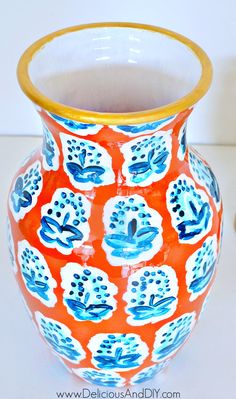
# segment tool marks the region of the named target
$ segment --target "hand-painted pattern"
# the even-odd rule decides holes
[[[55,140],[52,134],[49,130],[46,125],[43,125],[43,134],[44,132],[43,141],[42,151],[43,161],[43,166],[45,170],[57,170],[59,166],[59,150]]]
[[[184,174],[181,174],[176,180],[170,183],[166,196],[167,200],[167,207],[171,216],[172,225],[178,234],[180,242],[188,244],[194,244],[204,237],[210,230],[212,226],[212,217],[213,213],[209,203],[209,199],[205,191],[196,188],[193,180]]]
[[[186,282],[188,291],[191,295],[190,297],[190,301],[194,300],[206,290],[213,276],[215,270],[215,266],[217,257],[217,239],[216,235],[207,237],[201,247],[196,250],[188,259],[186,263]]]
[[[144,187],[162,179],[166,174],[169,168],[171,160],[171,156],[172,140],[171,136],[172,130],[156,133],[150,136],[143,136],[140,138],[132,140],[124,144],[121,148],[121,152],[123,153],[125,161],[122,168],[122,172],[126,179],[126,184],[129,186],[140,186]]]
[[[54,289],[57,285],[56,280],[52,278],[50,270],[44,258],[40,252],[35,248],[31,246],[27,240],[23,240],[18,243],[18,260],[20,267],[22,278],[26,287],[30,294],[41,301],[45,305],[49,307],[53,307],[57,301],[57,298],[54,293]]]
[[[163,362],[158,364],[152,365],[154,366],[147,367],[143,369],[138,373],[132,377],[130,381],[131,385],[135,385],[137,384],[146,382],[153,378],[162,371],[168,365],[169,361],[165,361]]]
[[[42,189],[42,184],[41,165],[38,161],[28,167],[25,172],[18,176],[14,182],[12,191],[10,193],[9,204],[10,208],[15,220],[18,221],[24,218],[25,215],[36,205],[38,197]]]
[[[205,187],[208,193],[213,199],[215,203],[217,210],[221,209],[220,208],[221,203],[221,199],[219,187],[215,176],[210,168],[200,157],[197,152],[190,148],[189,153],[189,164],[190,170],[196,182],[200,185]]]
[[[80,343],[75,339],[71,336],[71,332],[69,328],[65,325],[53,319],[45,317],[44,315],[37,311],[35,314],[36,319],[40,332],[43,336],[48,344],[51,348],[55,354],[59,355],[70,362],[78,364],[81,360],[85,358],[85,353]]]
[[[152,360],[155,362],[163,361],[173,355],[182,346],[189,336],[194,326],[196,321],[195,316],[195,312],[190,313],[186,313],[161,327],[156,333],[156,335],[152,357]]]
[[[133,265],[150,259],[159,251],[162,244],[162,219],[159,213],[155,210],[149,207],[143,197],[136,195],[130,196],[119,196],[111,198],[105,205],[103,219],[105,227],[105,234],[102,246],[107,256],[109,263],[114,266],[125,265]]]
[[[143,267],[129,277],[127,291],[122,298],[127,302],[126,312],[130,315],[127,320],[128,323],[132,325],[142,325],[150,323],[155,323],[158,321],[168,318],[175,312],[178,300],[177,296],[178,292],[178,283],[174,269],[166,265],[159,267]]]
[[[38,235],[42,243],[49,248],[55,248],[60,252],[64,254],[70,254],[74,248],[79,248],[88,238],[90,229],[89,228],[88,220],[90,213],[91,204],[84,195],[75,193],[66,188],[56,189],[53,195],[51,203],[42,206],[41,211],[41,225],[38,231]]]
[[[117,373],[113,371],[99,371],[95,369],[91,368],[76,368],[78,369],[73,369],[73,372],[78,376],[84,380],[90,383],[101,386],[112,387],[120,387],[124,386],[125,381],[126,380]]]
[[[11,226],[9,218],[7,218],[7,232],[8,242],[8,246],[10,257],[11,262],[14,273],[17,273],[18,270],[15,255],[14,242],[12,234]]]
[[[177,155],[180,160],[182,161],[184,160],[187,148],[186,135],[186,133],[187,123],[185,122],[182,127],[181,127],[179,132],[178,137],[179,146]]]
[[[98,334],[92,337],[89,342],[88,348],[92,353],[92,362],[94,366],[100,369],[119,371],[126,371],[140,366],[148,354],[148,348],[146,344],[140,339],[139,335],[135,334],[125,334],[115,333],[113,334]]]
[[[58,115],[52,113],[48,113],[49,116],[57,122],[57,123],[70,132],[82,136],[92,135],[96,134],[101,130],[103,126],[101,125],[86,123],[79,122],[68,119],[66,119]]]
[[[83,321],[89,320],[95,322],[99,322],[112,316],[112,314],[116,308],[116,301],[114,298],[118,291],[116,286],[108,280],[107,274],[98,268],[88,266],[84,267],[76,263],[69,263],[61,269],[62,283],[61,285],[64,290],[63,298],[64,298],[63,302],[67,308],[68,313],[72,315],[76,320]]]
[[[173,121],[176,117],[176,115],[174,115],[161,120],[148,123],[144,124],[124,125],[120,125],[116,126],[112,125],[109,126],[112,130],[126,135],[132,137],[139,136],[145,134],[154,133],[156,132]]]
[[[95,187],[113,184],[115,180],[115,176],[112,167],[112,161],[110,156],[104,148],[97,143],[65,134],[61,133],[60,136],[62,144],[62,148],[64,159],[63,165],[65,171],[69,178],[72,185],[81,190],[90,190]]]

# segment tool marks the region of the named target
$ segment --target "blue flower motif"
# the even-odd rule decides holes
[[[139,384],[150,380],[151,379],[166,367],[168,363],[168,361],[164,361],[164,362],[142,369],[139,373],[132,377],[131,382],[131,384]]]
[[[91,378],[87,378],[88,381],[92,383],[100,386],[113,387],[117,387],[119,382],[119,379],[118,382],[116,378],[111,378],[104,381],[102,380],[104,379],[98,378],[94,378],[96,379]]]
[[[86,381],[96,385],[108,387],[117,387],[120,381],[121,380],[113,377],[107,377],[107,379],[103,378],[105,377],[103,375],[102,377],[98,375],[99,376],[93,375],[85,375],[87,376],[83,378],[87,380]]]
[[[57,243],[61,246],[65,248],[73,248],[73,241],[81,241],[83,238],[83,233],[77,228],[67,223],[70,217],[70,213],[68,211],[64,217],[62,224],[58,223],[57,221],[52,218],[48,216],[43,216],[41,220],[41,224],[40,235],[43,240],[49,243]]]
[[[132,219],[128,224],[127,233],[111,234],[106,235],[104,239],[107,245],[115,249],[111,253],[113,256],[120,257],[127,259],[134,259],[143,252],[150,250],[152,247],[152,241],[155,239],[159,232],[159,229],[156,227],[148,226],[137,229],[137,219]]]
[[[192,292],[197,293],[201,292],[206,288],[210,281],[213,275],[215,268],[215,262],[214,262],[208,267],[206,262],[205,262],[202,270],[202,274],[201,276],[194,279],[192,281],[189,286],[189,288]]]
[[[47,336],[45,337],[48,343],[50,344],[54,351],[55,351],[59,354],[63,355],[69,359],[73,361],[76,361],[80,355],[80,353],[75,349],[73,344],[69,342],[73,341],[72,340],[71,338],[67,338],[63,340],[59,341],[58,337],[56,335],[52,335],[52,337]],[[64,340],[64,344],[63,342]]]
[[[106,273],[97,268],[89,266],[84,267],[77,263],[68,263],[61,271],[62,282],[61,285],[64,290],[63,297],[63,301],[67,308],[68,313],[72,315],[77,320],[83,321],[88,320],[95,322],[99,322],[112,316],[112,312],[116,309],[116,301],[114,297],[118,290],[115,284],[110,282]]]
[[[17,177],[12,190],[9,197],[9,202],[10,208],[14,217],[16,221],[23,218],[35,205],[38,197],[42,189],[42,177],[40,172],[41,168],[41,163],[37,161],[28,167],[25,172]]]
[[[29,185],[31,184],[29,180],[25,185],[22,176],[19,176],[16,181],[15,184],[14,188],[11,194],[11,198],[13,206],[15,212],[19,212],[22,207],[25,208],[32,204],[32,195],[26,190]]]
[[[95,184],[100,184],[104,181],[99,177],[101,176],[105,173],[105,169],[103,167],[99,166],[90,166],[83,168],[83,164],[82,162],[82,166],[76,163],[72,162],[71,162],[66,163],[66,164],[68,171],[72,174],[75,181],[80,183],[84,183],[91,182]]]
[[[113,307],[107,304],[99,303],[101,304],[90,304],[87,306],[88,299],[89,301],[90,294],[87,292],[85,296],[84,302],[72,299],[65,299],[65,301],[70,308],[71,308],[73,312],[75,317],[80,320],[85,320],[98,321],[103,319],[109,312],[113,310]]]
[[[50,288],[48,284],[45,282],[38,280],[34,270],[31,269],[29,273],[23,272],[22,273],[23,276],[26,282],[26,285],[29,290],[36,293],[42,298],[47,301],[49,298],[47,294],[47,292],[49,289]]]
[[[120,375],[113,371],[100,371],[90,368],[84,369],[79,368],[73,370],[74,373],[88,382],[96,385],[110,387],[119,387],[123,386],[125,379],[120,376]]]
[[[54,288],[58,285],[54,279],[51,274],[50,270],[46,261],[42,254],[35,248],[31,246],[27,240],[23,240],[18,242],[18,261],[23,280],[25,284],[31,295],[38,299],[46,306],[50,307],[54,306],[57,301],[57,297],[54,293]]]
[[[115,371],[121,371],[130,369],[135,368],[141,365],[143,361],[148,355],[148,348],[146,344],[142,341],[138,335],[134,334],[125,334],[117,333],[115,334],[98,334],[92,337],[89,342],[88,347],[92,354],[92,363],[98,368]]]
[[[55,150],[53,144],[53,142],[49,140],[46,136],[45,134],[44,136],[43,144],[42,148],[42,152],[46,159],[47,164],[51,167],[53,167],[53,159],[55,155]]]
[[[162,244],[162,218],[156,210],[149,207],[143,197],[136,194],[132,196],[117,196],[110,199],[106,204],[104,208],[103,218],[105,227],[105,233],[102,246],[106,253],[109,263],[115,266],[130,264],[136,264],[142,261],[151,259],[159,250]]]
[[[181,137],[180,144],[182,152],[184,155],[186,152],[187,147],[186,134],[186,126],[183,131],[183,133]]]
[[[90,211],[91,205],[87,198],[83,194],[74,192],[65,188],[58,189],[54,192],[50,203],[43,205],[41,209],[41,223],[37,233],[42,244],[50,248],[55,248],[60,252],[64,254],[68,254],[72,252],[74,248],[78,248],[88,239],[89,231],[88,217],[90,216]]]
[[[163,151],[159,154],[156,157],[156,153],[154,149],[153,149],[148,152],[147,159],[147,161],[134,163],[129,166],[128,169],[129,173],[133,175],[133,182],[138,183],[141,181],[145,180],[147,178],[153,173],[160,174],[167,168],[166,161],[169,154],[169,151]]]
[[[169,312],[170,312],[170,306],[175,300],[176,302],[176,298],[172,296],[164,298],[155,302],[155,296],[153,293],[150,297],[149,306],[145,305],[141,305],[128,308],[128,311],[134,315],[134,320],[147,320],[154,317],[162,316]]]
[[[137,354],[123,354],[123,349],[122,347],[118,347],[115,352],[115,356],[108,356],[110,355],[102,356],[104,355],[95,356],[94,358],[97,362],[97,366],[98,368],[107,369],[111,369],[120,368],[118,369],[133,368],[139,366],[139,362],[136,361],[141,357],[141,354],[135,353]]]
[[[169,357],[173,354],[182,346],[189,336],[194,326],[196,321],[195,316],[195,312],[190,313],[186,313],[176,319],[175,319],[163,326],[156,332],[156,336],[154,344],[154,349],[152,359],[154,361],[158,361],[163,360]]]
[[[42,154],[44,155],[47,165],[52,169],[54,165],[53,166],[53,161],[56,155],[55,146],[56,145],[53,138],[52,134],[51,134],[46,126],[44,126],[44,132],[42,150]]]
[[[192,216],[191,219],[185,220],[177,225],[177,228],[179,232],[179,238],[182,240],[186,240],[186,241],[198,235],[202,232],[202,229],[207,229],[211,215],[209,203],[203,203],[203,204],[199,210],[198,211],[193,201],[189,201],[189,210],[190,208],[192,212]]]
[[[169,168],[171,160],[171,152],[172,144],[171,129],[164,134],[159,132],[149,136],[143,136],[140,138],[132,140],[124,144],[121,148],[125,161],[122,167],[122,172],[126,178],[126,184],[130,186],[140,185],[141,186],[146,186],[162,179],[167,172]]]
[[[186,263],[186,282],[188,290],[191,294],[190,301],[194,300],[205,291],[211,280],[215,270],[215,266],[218,252],[217,237],[215,233],[213,236],[208,236],[200,248],[197,249],[188,259]]]
[[[111,184],[115,181],[115,176],[112,167],[112,159],[108,152],[99,144],[86,139],[78,138],[62,133],[61,132],[60,137],[62,145],[62,150],[64,158],[63,164],[65,172],[74,186],[80,190],[90,190],[97,186]]]
[[[189,335],[189,331],[186,332],[185,328],[183,327],[182,329],[178,331],[178,332],[171,343],[170,344],[165,346],[165,345],[158,350],[155,351],[155,352],[160,360],[169,356],[179,348],[185,341],[188,337]]]
[[[123,299],[127,302],[126,312],[130,315],[127,320],[128,324],[135,325],[142,325],[159,321],[169,317],[175,312],[178,300],[177,293],[178,295],[178,282],[175,271],[172,267],[165,265],[160,266],[147,266],[139,269],[130,275],[128,279],[128,284],[126,293],[123,295]]]
[[[120,378],[105,376],[107,375],[100,375],[99,371],[96,375],[96,373],[90,374],[86,374],[86,381],[91,382],[89,383],[95,384],[100,386],[115,387],[119,384],[120,380]]]
[[[218,183],[214,174],[208,165],[201,159],[199,155],[192,150],[190,148],[189,155],[189,164],[191,172],[196,180],[199,184],[205,186],[205,187],[215,202],[216,206],[217,206],[217,210],[219,210],[221,197]]]
[[[41,333],[49,345],[53,350],[55,352],[70,361],[74,363],[78,363],[81,359],[85,358],[85,353],[80,343],[76,339],[71,336],[71,332],[69,328],[65,325],[53,319],[48,318],[44,316],[39,312],[34,313]]]
[[[130,133],[135,134],[148,131],[151,130],[155,130],[157,129],[164,124],[165,124],[173,119],[173,116],[171,116],[164,119],[150,123],[145,124],[141,125],[118,125],[117,128],[125,132],[126,133]]]
[[[171,214],[172,224],[178,234],[180,241],[190,243],[196,243],[204,236],[205,236],[212,226],[212,210],[209,203],[209,199],[205,191],[196,189],[194,181],[183,173],[175,181],[171,182],[167,191],[167,206],[170,213]]]
[[[89,127],[93,127],[95,126],[94,124],[82,123],[60,117],[61,116],[51,113],[50,114],[53,118],[54,119],[59,122],[63,123],[63,125],[64,125],[70,129],[77,130],[85,130],[89,128]]]
[[[208,172],[210,177],[209,182],[209,189],[210,193],[217,203],[220,202],[220,191],[218,183],[214,174],[211,170],[212,169],[208,168]]]
[[[187,123],[186,122],[181,126],[178,137],[179,146],[177,154],[178,158],[182,161],[184,160],[187,149],[187,145],[186,134]]]

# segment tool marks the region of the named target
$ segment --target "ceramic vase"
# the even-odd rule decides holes
[[[116,387],[144,382],[160,372],[188,339],[199,318],[214,279],[220,244],[222,211],[221,197],[216,179],[209,165],[186,141],[187,123],[196,102],[206,93],[211,81],[211,64],[203,50],[184,36],[154,26],[119,23],[103,23],[68,28],[45,37],[32,45],[23,55],[18,65],[18,79],[23,90],[35,105],[43,126],[43,145],[25,160],[12,182],[9,197],[9,243],[14,272],[25,302],[40,334],[53,352],[72,372],[86,381],[103,386]]]

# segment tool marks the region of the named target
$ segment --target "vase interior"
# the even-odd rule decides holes
[[[35,54],[29,65],[29,75],[34,86],[43,94],[52,100],[68,106],[91,111],[107,113],[139,112],[167,105],[180,99],[192,91],[197,84],[201,76],[202,70],[199,59],[189,47],[181,42],[157,31],[124,27],[94,27],[66,33],[51,40]]]

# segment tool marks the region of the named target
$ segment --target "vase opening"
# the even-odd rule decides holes
[[[107,23],[87,25],[65,29],[49,35],[32,45],[23,56],[19,64],[18,75],[21,86],[26,93],[33,101],[49,110],[64,116],[69,113],[75,120],[90,120],[106,123],[104,119],[109,118],[112,124],[112,113],[115,119],[122,113],[124,117],[134,113],[136,121],[138,114],[149,114],[147,119],[156,119],[173,114],[171,109],[177,104],[184,109],[197,101],[207,91],[211,78],[211,66],[207,56],[197,45],[182,36],[161,28],[135,24]],[[155,118],[151,115],[156,112]],[[74,115],[70,113],[73,109]]]

